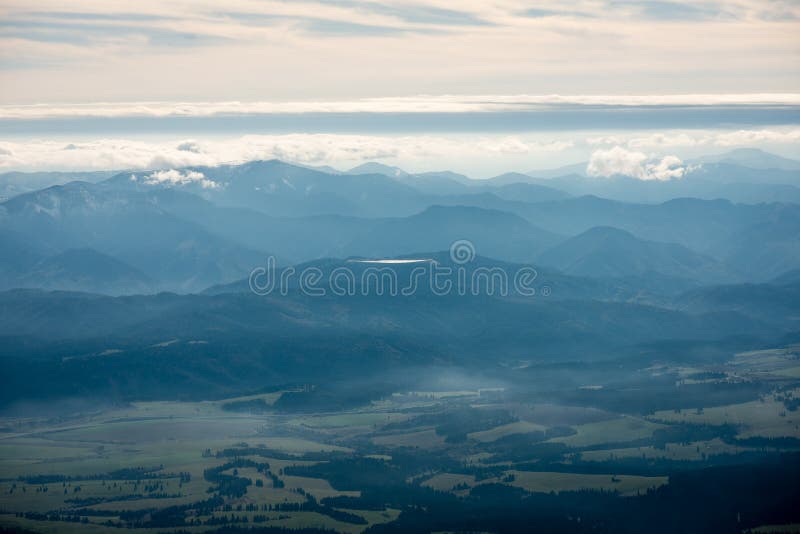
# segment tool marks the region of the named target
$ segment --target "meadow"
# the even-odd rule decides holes
[[[800,390],[791,372],[796,358],[794,350],[772,350],[762,358],[739,354],[712,366],[659,365],[644,370],[653,377],[673,376],[675,387],[727,387],[731,381],[759,381],[769,390],[747,401],[705,406],[625,412],[601,407],[605,398],[630,390],[632,385],[577,388],[575,394],[594,396],[582,401],[534,397],[519,387],[430,391],[393,391],[351,409],[312,411],[295,408],[281,399],[330,394],[313,387],[292,388],[210,401],[134,402],[61,416],[3,417],[0,436],[0,526],[42,532],[118,532],[123,528],[152,532],[212,532],[224,527],[320,530],[358,533],[397,524],[414,515],[414,502],[453,506],[512,491],[505,499],[555,498],[640,499],[669,490],[681,470],[750,463],[800,449],[800,435],[795,400]]]

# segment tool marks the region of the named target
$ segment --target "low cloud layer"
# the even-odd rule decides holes
[[[716,106],[723,105],[772,106],[777,105],[800,106],[800,93],[751,94],[615,95],[451,95],[382,98],[370,98],[355,100],[313,101],[253,101],[249,102],[229,101],[207,102],[151,102],[13,105],[0,105],[0,119],[13,120],[30,120],[57,118],[187,117],[203,117],[243,115],[315,113],[454,113],[540,110],[544,108],[567,108],[577,105],[598,106]]]
[[[553,133],[461,135],[361,135],[325,134],[247,135],[228,138],[181,138],[162,140],[126,139],[54,140],[33,140],[0,141],[0,171],[73,170],[137,170],[171,169],[273,159],[308,165],[329,165],[342,170],[370,161],[378,161],[414,172],[436,169],[449,169],[476,177],[487,177],[505,172],[552,168],[590,160],[588,174],[597,177],[623,174],[643,179],[663,180],[682,177],[686,170],[681,161],[737,147],[758,147],[794,158],[800,157],[800,129],[777,128],[766,130],[631,132],[602,135],[573,131]],[[152,180],[203,180],[184,175],[156,175]],[[667,157],[649,157],[650,153],[675,155]]]
[[[163,170],[154,172],[141,178],[142,182],[149,185],[158,185],[162,184],[181,185],[196,183],[205,189],[215,189],[221,187],[218,183],[205,177],[204,173],[188,170],[183,172],[173,169]],[[132,173],[130,181],[138,181],[141,179]]]
[[[420,160],[446,160],[467,157],[500,158],[506,156],[532,156],[563,151],[573,147],[572,141],[558,140],[535,140],[514,136],[489,136],[466,138],[427,136],[372,136],[317,134],[293,134],[269,136],[252,135],[223,140],[182,140],[159,142],[118,139],[105,139],[83,142],[66,143],[54,141],[0,142],[0,169],[35,170],[40,169],[78,170],[123,169],[166,169],[190,166],[207,166],[267,159],[278,159],[308,165],[335,165],[344,168],[368,161],[396,161],[411,165]],[[191,176],[170,174],[154,174],[148,179],[162,181],[195,181]]]
[[[676,156],[672,155],[661,157],[653,157],[642,152],[632,151],[619,146],[607,150],[603,149],[593,152],[587,167],[586,171],[589,176],[601,178],[608,178],[614,176],[624,176],[636,178],[642,180],[655,180],[664,181],[683,178],[690,168],[683,164],[682,160]]]
[[[800,144],[800,129],[795,128],[786,130],[782,129],[754,129],[746,130],[742,129],[722,132],[700,132],[688,133],[684,132],[662,133],[655,133],[644,136],[640,135],[621,136],[617,135],[590,137],[586,141],[591,146],[614,145],[623,145],[633,149],[642,149],[686,147],[731,147],[757,145],[766,143],[783,144]]]

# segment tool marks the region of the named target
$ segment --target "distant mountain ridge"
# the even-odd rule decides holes
[[[757,319],[734,310],[728,312],[671,309],[626,302],[501,298],[489,296],[446,297],[420,294],[412,298],[368,296],[314,298],[296,294],[267,297],[237,293],[198,295],[161,294],[119,298],[80,293],[17,290],[0,293],[0,357],[8,385],[0,390],[0,407],[21,399],[54,399],[75,394],[124,400],[136,396],[158,399],[177,398],[205,398],[274,385],[341,378],[348,376],[385,376],[387,372],[406,372],[416,366],[456,366],[489,374],[519,360],[594,362],[623,357],[641,357],[642,351],[661,342],[677,343],[699,339],[723,341],[733,336],[770,340],[792,330],[795,323],[779,314]],[[37,364],[32,366],[21,354],[36,354]],[[170,378],[170,387],[165,389],[161,377]]]
[[[653,180],[641,180],[630,176],[593,177],[586,174],[588,163],[580,163],[546,171],[530,171],[524,174],[512,173],[513,178],[503,175],[494,179],[501,183],[513,181],[549,186],[576,196],[589,194],[611,199],[633,202],[662,202],[679,197],[693,197],[711,200],[721,198],[744,203],[771,202],[791,202],[800,203],[800,161],[788,159],[756,149],[738,149],[722,154],[686,161],[687,173],[683,178],[665,181]]]
[[[536,371],[549,381],[551,369],[587,368],[589,374],[628,372],[627,362],[661,363],[663,354],[685,367],[695,357],[715,365],[742,351],[787,345],[800,331],[800,204],[793,202],[794,186],[767,183],[797,170],[771,167],[776,160],[752,153],[704,163],[707,173],[669,182],[645,182],[628,177],[592,178],[573,174],[547,180],[514,174],[477,182],[451,172],[416,174],[372,164],[347,172],[293,165],[275,160],[233,165],[121,172],[103,181],[76,181],[18,194],[0,204],[0,359],[4,379],[0,407],[24,400],[51,402],[74,395],[123,402],[135,400],[219,398],[291,384],[325,384],[341,379],[383,379],[436,368],[501,379]],[[465,290],[437,291],[424,276],[409,293],[367,291],[333,292],[332,273],[381,276],[431,274],[434,267],[448,269],[451,282],[463,275]],[[293,275],[285,292],[252,291],[251,274],[275,261],[276,274]],[[516,271],[529,274],[530,294],[488,288],[494,274],[511,282]],[[680,372],[647,367],[645,384],[669,384],[671,392]],[[597,382],[569,376],[569,389],[577,395],[600,393],[583,387]],[[320,285],[329,291],[315,295],[297,278],[305,271],[305,285]],[[627,391],[615,390],[613,400],[627,406]],[[732,198],[696,198],[720,191]],[[364,290],[371,282],[362,277],[352,283]],[[741,382],[725,380],[724,387],[739,388]],[[770,166],[762,169],[740,165],[745,162]],[[463,255],[451,252],[456,242]]]
[[[14,171],[10,172],[0,173],[0,203],[17,195],[57,185],[62,185],[74,181],[84,181],[95,183],[106,180],[120,171],[98,171],[76,172],[21,172]]]
[[[793,187],[702,182],[712,187],[782,196],[782,203],[740,204],[718,199],[679,198],[657,203],[632,203],[591,196],[572,196],[559,187],[559,179],[540,180],[512,174],[497,180],[472,181],[454,173],[401,174],[394,178],[379,174],[333,174],[273,160],[236,165],[119,173],[99,183],[75,182],[22,194],[0,203],[0,243],[6,267],[0,270],[0,287],[11,287],[37,262],[73,249],[90,249],[130,266],[151,281],[154,289],[191,292],[240,279],[271,254],[284,265],[328,257],[366,256],[391,257],[422,250],[445,250],[453,240],[471,239],[478,253],[510,262],[537,262],[543,252],[597,226],[612,227],[635,236],[615,255],[585,257],[581,269],[550,258],[554,265],[586,274],[590,271],[608,276],[644,277],[648,271],[659,275],[664,283],[681,285],[680,279],[706,283],[713,272],[720,280],[766,281],[800,266],[800,206],[791,202]],[[603,186],[661,195],[688,182],[689,178],[664,184],[623,178],[605,181]],[[674,244],[689,248],[673,258],[635,240]],[[580,177],[581,183],[595,184],[603,180]],[[382,170],[371,164],[364,171]],[[701,267],[689,267],[689,258]]]
[[[739,165],[755,169],[775,169],[795,171],[800,170],[800,161],[790,159],[757,149],[751,148],[740,148],[720,154],[702,157],[692,161],[699,163],[721,163]]]
[[[681,278],[707,283],[720,283],[738,279],[724,265],[710,257],[699,254],[681,245],[642,240],[627,232],[613,227],[599,226],[590,229],[557,245],[541,254],[537,259],[541,264],[555,268],[567,274],[594,277],[612,277],[643,276],[655,273],[670,277]]]
[[[30,271],[19,277],[14,285],[18,287],[73,291],[119,295],[130,294],[146,294],[152,292],[154,287],[153,281],[140,271],[112,257],[89,248],[84,249],[70,249],[50,257],[44,258],[31,267]]]
[[[406,172],[398,167],[389,166],[375,162],[368,162],[352,168],[347,171],[347,174],[352,174],[356,175],[363,174],[378,174],[394,178],[402,178],[410,175]]]
[[[485,255],[515,261],[530,261],[540,252],[560,240],[560,236],[536,227],[521,217],[506,212],[467,206],[446,206],[434,205],[418,214],[405,218],[378,221],[365,231],[357,235],[350,244],[343,248],[342,255],[372,254],[379,256],[389,256],[409,253],[420,250],[446,250],[452,242],[468,238],[476,250]]]
[[[629,177],[595,178],[586,176],[586,162],[551,170],[504,174],[488,180],[475,180],[450,171],[410,173],[400,168],[376,162],[368,162],[344,172],[331,168],[287,164],[278,160],[254,161],[239,165],[144,171],[71,173],[25,173],[13,172],[0,174],[0,200],[52,185],[62,185],[77,178],[96,183],[110,177],[119,185],[132,186],[131,175],[142,179],[157,173],[168,173],[190,172],[202,174],[207,180],[148,181],[189,191],[221,204],[243,206],[283,215],[339,214],[372,216],[408,214],[425,208],[425,200],[414,199],[414,193],[425,195],[464,194],[474,190],[497,192],[504,186],[515,184],[533,184],[575,196],[591,194],[608,198],[637,202],[662,202],[682,195],[708,199],[723,198],[746,203],[781,201],[800,202],[800,162],[755,149],[738,149],[726,153],[687,161],[690,170],[683,179],[666,181],[644,181]],[[389,192],[395,197],[395,204],[384,199]],[[325,179],[338,176],[338,181]],[[378,207],[389,211],[378,212]]]
[[[46,256],[72,249],[90,248],[128,264],[164,286],[179,291],[197,291],[213,283],[242,276],[262,255],[243,246],[218,237],[201,226],[178,218],[160,206],[163,193],[156,191],[148,193],[119,190],[108,185],[76,182],[18,196],[0,205],[0,228],[41,249],[46,249]],[[165,196],[174,196],[170,191]]]

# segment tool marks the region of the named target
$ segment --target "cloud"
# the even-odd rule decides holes
[[[800,128],[788,131],[756,130],[739,130],[718,135],[713,143],[718,146],[741,146],[749,144],[764,143],[780,143],[787,144],[800,142]]]
[[[586,139],[586,143],[591,146],[605,145],[612,146],[626,146],[632,149],[687,147],[688,148],[710,146],[720,147],[749,146],[768,143],[777,144],[795,144],[800,143],[800,129],[771,129],[749,130],[740,129],[733,131],[688,133],[682,132],[656,133],[644,136],[628,136],[618,135],[591,137]]]
[[[643,179],[648,180],[659,180],[663,181],[682,178],[691,168],[683,165],[682,160],[676,156],[672,155],[668,155],[654,162],[650,162],[645,165],[645,171]]]
[[[550,168],[591,158],[589,174],[600,177],[621,173],[643,179],[665,179],[683,177],[685,166],[669,157],[652,157],[647,154],[677,154],[686,159],[705,152],[719,152],[718,147],[761,145],[768,149],[780,146],[778,152],[790,155],[800,147],[800,129],[708,131],[669,131],[644,135],[617,133],[586,138],[584,132],[535,132],[522,134],[402,135],[296,134],[250,135],[222,138],[215,136],[180,139],[119,138],[42,140],[38,139],[0,140],[0,171],[15,170],[31,171],[40,170],[164,170],[274,159],[306,165],[328,165],[340,168],[349,168],[368,161],[377,161],[400,166],[411,172],[441,168],[446,168],[475,176],[491,176],[508,171],[535,168]]]
[[[681,159],[674,155],[670,155],[659,158],[651,156],[641,152],[631,151],[619,146],[608,149],[595,150],[592,154],[586,171],[589,176],[605,178],[616,176],[626,176],[644,180],[655,180],[664,181],[682,178],[690,168],[683,165]]]
[[[721,5],[716,3],[709,3],[697,5],[683,2],[672,2],[655,0],[633,1],[628,0],[623,2],[617,1],[616,5],[633,7],[640,16],[651,19],[666,21],[702,21],[712,19],[730,19],[734,18],[731,13],[723,9]]]
[[[610,136],[590,137],[586,139],[586,143],[591,146],[602,145],[620,145],[626,142],[624,138],[615,134]]]
[[[626,144],[631,148],[642,148],[687,146],[695,146],[704,143],[705,141],[684,133],[672,134],[666,134],[658,133],[645,137],[638,137],[630,139]]]
[[[227,98],[273,98],[322,99],[410,93],[420,90],[447,94],[469,87],[484,93],[532,91],[545,94],[576,86],[591,94],[638,92],[701,93],[735,83],[741,90],[781,90],[796,86],[796,63],[799,4],[794,0],[676,1],[612,0],[541,1],[509,0],[448,2],[444,0],[306,0],[291,2],[276,0],[229,0],[222,8],[217,1],[199,0],[186,9],[185,2],[146,0],[133,4],[120,0],[62,2],[57,0],[4,0],[0,9],[0,84],[3,102],[83,101],[89,95],[104,101]],[[140,84],[146,77],[159,83]]]
[[[16,142],[0,142],[0,169],[30,170],[167,169],[195,166],[210,166],[266,159],[278,159],[308,165],[332,165],[351,166],[373,160],[394,160],[410,166],[423,159],[436,161],[480,159],[492,160],[502,156],[520,156],[557,153],[573,146],[572,141],[562,140],[533,139],[516,136],[450,137],[430,136],[385,136],[318,134],[288,134],[284,135],[248,135],[226,139],[201,140],[145,141],[137,139],[102,139],[70,142],[37,140]],[[202,176],[177,175],[175,170],[150,176],[153,181],[182,183],[201,180]]]
[[[201,151],[198,143],[192,140],[188,140],[180,143],[177,146],[177,150],[191,152],[196,153],[200,153]]]
[[[507,136],[499,138],[485,138],[476,143],[476,148],[480,150],[485,151],[502,154],[526,154],[534,152],[559,152],[573,147],[574,143],[569,141],[533,142],[524,140],[516,136]]]
[[[660,106],[706,106],[729,105],[754,106],[800,106],[800,93],[785,93],[763,94],[621,95],[452,95],[381,98],[369,98],[353,100],[307,101],[254,101],[250,102],[230,101],[204,102],[151,102],[11,105],[0,105],[0,120],[33,120],[59,118],[188,117],[204,117],[244,115],[319,113],[447,113],[533,111],[545,109],[570,109],[574,106],[612,106],[637,107]]]
[[[183,172],[174,169],[155,171],[143,178],[143,183],[150,185],[160,185],[164,184],[171,185],[184,185],[194,183],[199,183],[203,189],[215,189],[220,187],[220,184],[205,177],[204,173],[188,170]],[[131,174],[131,181],[138,181],[137,175]]]

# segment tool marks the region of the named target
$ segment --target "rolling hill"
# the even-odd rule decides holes
[[[8,287],[32,288],[99,293],[110,295],[141,294],[152,292],[155,286],[152,280],[140,271],[114,258],[91,249],[70,249],[50,257],[45,258],[32,265],[26,273],[11,281]]]
[[[613,227],[594,227],[547,250],[537,258],[538,262],[572,275],[596,277],[622,277],[658,274],[668,277],[687,279],[702,283],[731,281],[737,278],[729,272],[724,265],[710,257],[699,254],[681,245],[642,240],[630,233]]]

